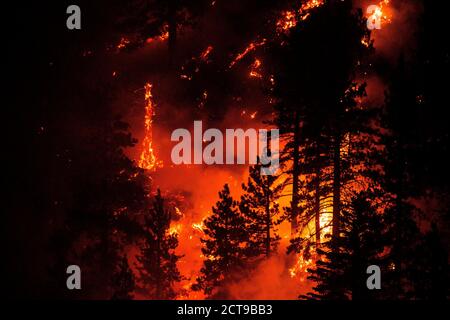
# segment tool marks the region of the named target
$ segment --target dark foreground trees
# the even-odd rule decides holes
[[[320,257],[316,263],[316,267],[310,270],[309,279],[315,281],[314,292],[310,293],[302,298],[344,300],[348,299],[359,300],[366,300],[375,298],[378,290],[369,290],[366,285],[367,275],[366,270],[369,265],[379,265],[381,261],[381,255],[384,249],[383,230],[383,223],[382,218],[371,204],[373,197],[368,197],[368,193],[361,193],[352,200],[351,209],[345,211],[341,224],[342,230],[340,237],[332,237],[322,248],[318,250]]]
[[[171,213],[164,205],[164,201],[159,190],[158,190],[151,208],[146,211],[144,216],[143,233],[143,240],[140,246],[140,253],[137,257],[138,263],[137,268],[139,273],[140,291],[147,299],[174,299],[176,296],[174,285],[182,279],[181,275],[177,268],[177,262],[181,256],[175,255],[175,249],[178,244],[177,234],[169,232],[171,220]]]
[[[257,257],[263,255],[268,258],[276,250],[281,237],[277,234],[277,225],[281,222],[280,211],[278,200],[285,186],[278,176],[272,175],[261,175],[260,171],[261,165],[250,166],[250,174],[247,184],[242,185],[244,193],[239,203],[239,208],[245,219],[246,231],[248,235],[248,240],[247,255]]]
[[[193,287],[194,290],[201,290],[208,296],[214,298],[226,298],[225,285],[239,277],[245,262],[245,250],[247,238],[247,234],[245,230],[245,220],[239,211],[236,201],[231,197],[229,187],[226,183],[219,195],[220,199],[212,209],[213,213],[204,222],[205,227],[204,229],[205,237],[201,240],[203,244],[202,253],[205,259],[201,271],[201,273]]]

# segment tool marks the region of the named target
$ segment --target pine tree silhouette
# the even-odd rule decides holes
[[[245,193],[241,198],[239,204],[239,208],[245,217],[246,221],[246,228],[249,235],[249,241],[246,254],[257,257],[264,254],[267,257],[276,250],[280,237],[277,233],[276,226],[281,222],[278,200],[285,186],[285,183],[279,181],[279,177],[274,175],[260,175],[260,165],[255,165],[249,168],[250,173],[247,184],[241,184]]]
[[[311,15],[299,26],[292,28],[280,46],[274,45],[271,51],[274,83],[271,93],[274,97],[276,114],[274,122],[279,128],[286,141],[282,159],[286,161],[286,172],[291,176],[292,190],[292,199],[289,211],[292,228],[291,235],[295,242],[300,232],[312,218],[319,227],[321,200],[332,196],[333,234],[339,235],[341,212],[344,208],[342,201],[345,191],[341,189],[347,181],[346,176],[349,167],[348,162],[342,156],[342,150],[347,143],[349,135],[359,131],[356,119],[360,118],[360,112],[356,107],[356,102],[365,92],[365,84],[354,83],[355,73],[361,71],[356,67],[363,57],[370,49],[362,44],[361,40],[369,35],[361,12],[355,13],[350,4],[346,2],[329,1],[311,11]],[[314,201],[308,201],[309,209],[303,206],[303,198],[315,197]],[[307,186],[299,175],[310,175]],[[318,231],[316,241],[320,241]],[[327,189],[331,187],[331,194]]]
[[[118,266],[118,271],[113,277],[113,283],[114,293],[111,299],[116,300],[129,300],[133,299],[133,293],[135,289],[135,277],[132,271],[129,266],[127,257],[124,256]]]
[[[376,298],[377,290],[369,290],[366,285],[367,276],[366,272],[368,265],[380,265],[380,255],[383,251],[384,245],[382,238],[383,222],[380,215],[370,204],[372,197],[367,193],[361,193],[352,200],[352,209],[343,215],[341,237],[333,237],[318,250],[321,257],[317,262],[316,268],[308,269],[310,274],[309,279],[315,281],[316,285],[313,289],[314,291],[300,297],[307,299],[319,299],[342,300],[350,299],[357,300],[366,300]]]
[[[142,284],[139,291],[151,299],[173,299],[177,296],[173,285],[182,280],[182,277],[177,268],[177,262],[181,256],[176,255],[174,251],[178,245],[178,240],[176,234],[170,234],[169,231],[171,219],[171,212],[165,208],[163,199],[158,188],[153,205],[146,213],[144,218],[143,235],[143,242],[140,247],[140,253],[137,258],[138,262],[137,268],[139,273],[139,280]]]
[[[213,213],[206,219],[204,232],[206,237],[200,240],[203,244],[202,253],[204,257],[203,267],[201,269],[201,275],[197,278],[197,282],[193,286],[193,290],[203,290],[205,294],[211,298],[222,298],[226,297],[225,285],[239,277],[242,270],[245,264],[245,253],[248,241],[248,237],[245,228],[245,220],[239,211],[236,202],[231,196],[228,184],[225,184],[223,190],[218,193],[220,199],[212,209]]]
[[[417,249],[420,244],[421,236],[416,220],[419,212],[418,208],[410,202],[411,198],[417,196],[420,191],[420,184],[418,180],[417,170],[413,170],[415,155],[420,149],[416,126],[418,122],[417,111],[419,107],[416,102],[413,78],[408,70],[402,55],[391,77],[391,83],[387,94],[383,124],[388,131],[383,137],[386,148],[383,165],[385,171],[383,187],[386,193],[386,199],[387,208],[385,213],[387,226],[387,240],[389,244],[389,250],[385,260],[385,274],[384,278],[386,298],[405,299],[412,299],[415,295],[414,288],[415,276],[419,263],[417,253]]]

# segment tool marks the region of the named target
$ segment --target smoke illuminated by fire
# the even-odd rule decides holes
[[[388,5],[390,4],[390,0],[382,0],[377,6],[377,8],[373,14],[372,13],[372,18],[381,20],[382,23],[390,23],[391,21],[391,15],[389,14],[389,10]]]
[[[184,213],[177,214],[182,218],[172,222],[169,233],[177,235],[179,240],[178,254],[182,255],[178,267],[187,280],[181,283],[182,292],[178,298],[183,299],[200,299],[204,298],[202,293],[192,291],[191,287],[197,277],[204,259],[214,259],[214,257],[204,257],[201,253],[201,245],[200,240],[204,235],[204,221],[210,213],[211,208],[217,200],[217,193],[220,189],[220,185],[231,182],[229,172],[222,168],[215,168],[208,173],[201,168],[187,167],[183,169],[192,172],[179,174],[179,170],[167,180],[178,180],[166,182],[167,189],[176,187],[180,190],[186,190],[196,194],[186,202],[191,200],[193,208],[183,209]],[[279,229],[279,235],[283,239],[278,253],[261,267],[260,273],[243,281],[248,287],[257,286],[256,280],[278,268],[283,269],[286,274],[270,281],[279,281],[282,287],[288,285],[284,276],[288,278],[290,286],[294,282],[297,289],[302,281],[302,288],[306,282],[307,269],[314,266],[317,256],[313,254],[306,257],[303,253],[293,254],[286,259],[285,249],[289,242],[291,236],[289,222],[283,222]],[[265,64],[257,50],[269,41],[258,34],[250,43],[239,44],[242,51],[234,52],[231,61],[227,60],[225,67],[232,68],[239,63],[248,63],[243,75],[257,80],[267,76],[273,84],[274,77],[263,73]],[[154,149],[153,133],[153,119],[155,112],[155,104],[153,100],[153,86],[150,82],[145,87],[145,133],[138,165],[145,169],[153,171],[162,166],[162,162],[157,159]],[[286,33],[313,14],[311,10],[324,4],[324,0],[310,0],[305,2],[296,10],[283,11],[275,26],[278,34]],[[176,74],[179,79],[192,80],[198,70],[197,65],[210,63],[213,52],[215,56],[220,53],[220,46],[213,47],[210,42],[202,43],[188,61],[194,63],[193,71],[186,66],[181,66],[181,74]],[[332,205],[331,196],[327,195],[320,202],[320,241],[325,242],[325,235],[331,233]],[[263,118],[263,112],[258,113],[256,105],[249,104],[237,113],[238,118],[251,122],[257,118]],[[390,23],[393,17],[389,0],[383,0],[378,4],[379,10],[375,12],[376,16],[381,18],[383,23]],[[305,239],[313,239],[316,232],[313,219],[302,225],[299,236]],[[197,101],[198,110],[203,110],[207,101],[214,97],[214,91],[200,90],[200,97]],[[284,196],[279,200],[280,208],[289,207],[291,199],[288,195],[293,191],[289,185],[284,192]],[[234,198],[238,199],[242,191],[239,186],[245,179],[239,180],[235,181],[235,187],[231,186]],[[166,40],[169,34],[165,33],[158,37],[147,39],[147,43]],[[117,49],[123,49],[130,42],[123,38]],[[294,291],[283,297],[293,299],[298,296],[298,292]],[[236,284],[236,291],[234,297],[240,297],[238,291],[242,289],[242,284]],[[363,44],[369,46],[371,39],[362,39]],[[270,292],[266,298],[272,298],[278,293]],[[253,294],[245,298],[255,298]],[[207,189],[200,192],[195,189]],[[302,175],[301,180],[306,179]]]
[[[264,39],[259,42],[252,42],[247,46],[243,52],[239,53],[231,63],[230,62],[229,68],[232,68],[235,64],[241,60],[248,54],[256,49],[256,48],[265,44],[267,40],[265,39]]]

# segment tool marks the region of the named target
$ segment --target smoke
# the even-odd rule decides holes
[[[416,39],[418,27],[418,19],[423,10],[420,1],[411,1],[391,0],[383,6],[383,13],[387,16],[389,21],[382,21],[381,29],[377,30],[373,30],[371,36],[374,41],[374,47],[378,56],[388,60],[392,63],[396,62],[400,54],[409,54],[416,46]],[[378,5],[382,1],[376,0],[357,0],[355,3],[355,8],[361,8],[365,16],[369,15],[365,12],[370,5]]]
[[[269,299],[278,300],[293,300],[298,299],[299,295],[308,293],[312,288],[312,283],[306,279],[306,271],[302,274],[298,274],[293,278],[289,272],[289,268],[294,264],[294,256],[290,255],[286,255],[284,250],[280,248],[278,253],[261,262],[246,278],[228,285],[227,290],[230,299],[246,299],[265,300]]]

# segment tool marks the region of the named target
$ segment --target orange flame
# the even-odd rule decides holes
[[[143,150],[140,156],[139,163],[139,167],[149,170],[153,170],[157,168],[162,166],[162,162],[157,160],[156,156],[155,156],[152,144],[153,144],[152,126],[153,124],[154,108],[155,106],[153,100],[152,89],[153,85],[147,82],[145,86],[145,103],[146,101],[145,110],[145,136],[143,140]]]
[[[367,17],[370,20],[376,20],[380,21],[384,24],[389,23],[391,23],[391,16],[388,6],[390,4],[390,0],[383,0],[378,3],[376,10]]]
[[[321,6],[325,2],[322,0],[310,0],[301,5],[298,11],[291,11],[291,10],[283,12],[282,18],[277,21],[276,28],[278,32],[285,32],[297,25],[299,21],[303,21],[307,19],[310,15],[309,11],[314,8]]]
[[[266,43],[266,39],[261,40],[263,41],[257,42],[252,42],[247,46],[243,52],[239,53],[231,63],[230,62],[229,68],[232,68],[235,64],[241,60],[249,53],[253,51],[258,47],[263,45]]]
[[[115,47],[119,50],[125,49],[130,43],[130,40],[124,37],[122,37],[119,42],[117,46]]]

